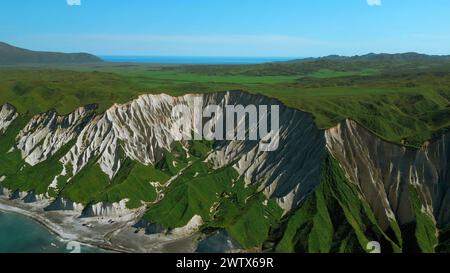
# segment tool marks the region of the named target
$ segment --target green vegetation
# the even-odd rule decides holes
[[[119,148],[119,156],[121,159],[120,167],[116,175],[111,179],[103,172],[98,164],[96,159],[92,159],[87,165],[68,182],[58,185],[61,189],[61,195],[75,202],[85,204],[93,203],[102,201],[111,203],[118,202],[125,199],[129,199],[126,206],[131,209],[142,206],[142,202],[147,203],[156,201],[158,187],[162,187],[164,183],[173,175],[156,168],[151,165],[147,166],[123,156],[123,151]],[[167,156],[173,156],[171,152],[166,151]]]
[[[161,170],[173,176],[178,174],[182,170],[187,167],[190,162],[187,158],[187,154],[180,143],[175,143],[175,144],[171,151],[165,151],[162,159],[157,163],[156,167]],[[196,159],[191,158],[191,161]]]
[[[320,184],[315,191],[290,217],[286,217],[286,222],[274,233],[281,234],[281,239],[276,246],[276,252],[308,252],[317,253],[340,252],[365,252],[369,241],[378,241],[385,247],[384,252],[400,252],[402,248],[402,242],[399,227],[395,223],[391,223],[391,229],[395,232],[393,237],[385,233],[378,225],[374,215],[367,203],[360,198],[356,187],[347,180],[344,173],[337,162],[329,155],[322,165],[323,170]]]
[[[204,160],[210,150],[208,143],[198,142],[193,142],[189,150],[190,156],[188,163],[186,157],[178,157],[176,161],[171,162],[185,163],[181,169],[177,169],[179,175],[164,192],[164,198],[156,204],[152,205],[144,216],[147,221],[159,224],[166,228],[184,227],[196,215],[201,216],[204,223],[204,228],[223,228],[227,230],[230,236],[246,248],[260,247],[268,238],[271,227],[277,224],[282,214],[282,210],[274,200],[269,200],[253,186],[245,186],[244,181],[238,177],[237,171],[230,166],[225,167],[214,171]],[[164,165],[158,164],[158,167],[170,173],[175,171],[171,168],[166,168],[172,159],[171,152],[163,159]]]
[[[24,162],[21,154],[19,150],[9,151],[14,145],[16,136],[29,120],[29,116],[21,116],[15,120],[4,134],[0,135],[0,176],[4,176],[7,178],[1,184],[14,191],[33,191],[37,194],[44,194],[56,175],[60,173],[63,167],[59,160],[64,155],[68,152],[73,143],[68,143],[47,160],[40,163],[34,166],[31,166]]]
[[[3,183],[8,188],[12,190],[18,190],[22,192],[33,191],[37,194],[45,194],[54,177],[62,171],[63,167],[59,160],[63,156],[66,154],[71,147],[69,142],[54,155],[48,159],[34,166],[30,166],[26,163],[14,172],[9,174]],[[19,162],[22,161],[20,151],[16,150],[10,155],[15,157]],[[11,171],[14,169],[9,169],[7,170]]]
[[[20,154],[21,153],[9,153],[10,148],[15,144],[15,139],[18,134],[23,127],[29,122],[29,118],[25,116],[21,116],[13,121],[7,131],[0,135],[0,176],[7,176],[16,173],[24,163]]]
[[[0,42],[0,56],[1,64],[6,65],[29,64],[42,64],[49,63],[47,64],[64,63],[92,63],[101,62],[102,60],[95,56],[90,54],[82,53],[76,53],[72,54],[52,52],[38,52],[15,47],[5,43]]]
[[[81,171],[71,179],[61,192],[62,196],[66,197],[75,202],[85,204],[98,202],[102,201],[111,203],[118,202],[124,199],[128,199],[127,208],[136,208],[142,206],[142,202],[154,202],[157,196],[155,186],[151,182],[162,184],[168,180],[170,176],[150,166],[145,166],[138,162],[127,159],[122,162],[122,166],[116,176],[111,181],[106,174],[101,171],[100,166],[92,161]]]
[[[203,228],[223,228],[227,230],[230,236],[246,248],[260,247],[268,239],[270,228],[278,223],[282,213],[281,209],[274,200],[267,200],[263,194],[256,191],[255,187],[245,187],[243,180],[237,178],[237,173],[232,167],[228,167],[214,171],[208,171],[203,164],[191,166],[198,171],[192,176],[193,170],[187,169],[183,176],[179,176],[167,190],[163,199],[159,202],[150,207],[144,218],[150,222],[159,224],[166,228],[175,228],[184,226],[196,215],[201,216],[204,222]],[[202,173],[197,172],[202,169]]]
[[[195,177],[185,174],[177,178],[166,192],[164,198],[159,202],[150,208],[145,218],[151,222],[158,223],[167,228],[173,228],[185,226],[194,215],[198,215],[205,219],[210,219],[210,209],[219,199],[219,195],[226,190],[227,186],[231,186],[231,182],[238,174],[231,168],[225,168],[210,173],[208,172]]]
[[[446,57],[425,56],[416,54],[370,55],[352,58],[346,58],[331,56],[327,58],[255,65],[215,65],[177,66],[146,64],[124,64],[104,63],[88,65],[67,65],[53,66],[45,68],[41,66],[16,68],[6,67],[0,70],[0,103],[9,102],[17,107],[20,112],[33,114],[46,111],[53,107],[63,114],[70,112],[80,106],[94,103],[98,104],[100,113],[115,103],[124,103],[142,94],[151,93],[164,93],[175,95],[233,90],[241,90],[276,98],[288,106],[312,113],[319,128],[330,128],[346,118],[354,119],[382,138],[413,147],[419,147],[424,142],[448,130],[450,123],[449,119],[450,77],[450,60]]]
[[[128,198],[127,208],[136,208],[142,206],[142,202],[147,203],[153,203],[157,198],[158,192],[164,188],[166,183],[170,178],[179,173],[191,163],[189,170],[184,172],[183,179],[187,179],[195,175],[189,172],[200,171],[206,173],[207,169],[197,157],[193,156],[189,158],[181,143],[175,143],[170,151],[164,151],[164,157],[160,160],[156,166],[146,165],[130,159],[125,156],[122,148],[119,148],[120,167],[116,175],[111,179],[102,171],[98,163],[98,159],[93,159],[79,172],[68,182],[64,177],[61,184],[58,180],[58,188],[61,190],[60,194],[75,202],[85,204],[93,203],[102,201],[111,203],[120,201]],[[210,151],[209,146],[210,142],[191,142],[189,152],[198,150],[203,151]],[[203,154],[202,160],[207,154]]]
[[[417,244],[421,252],[426,253],[434,253],[435,249],[438,244],[437,232],[435,224],[432,217],[425,212],[424,212],[422,208],[423,204],[416,189],[414,185],[410,185],[409,190],[411,203],[416,215],[415,228],[415,232],[414,234],[417,241]]]
[[[97,201],[102,201],[97,197],[110,185],[110,180],[108,176],[102,171],[100,167],[96,162],[96,160],[91,160],[82,170],[74,176],[62,190],[61,195],[77,203],[81,203],[85,205]]]
[[[130,199],[127,204],[127,207],[132,208],[136,208],[142,206],[141,201],[146,202],[154,202],[157,196],[155,185],[163,185],[170,177],[169,175],[151,166],[146,166],[138,162],[126,159],[118,173],[111,182],[111,186],[107,188],[103,194],[99,199],[104,200],[111,203],[120,201],[124,199]]]
[[[266,198],[262,193],[258,192],[255,186],[245,186],[242,180],[238,180],[229,191],[222,194],[221,202],[216,208],[212,219],[206,226],[226,229],[229,235],[238,242],[243,247],[248,249],[254,247],[261,247],[269,238],[271,230],[278,226],[282,214],[282,210],[278,205],[275,200]]]
[[[69,165],[63,166],[60,160],[72,144],[67,144],[47,160],[35,166],[26,164],[17,150],[10,152],[18,133],[33,115],[54,108],[63,115],[82,105],[97,104],[100,113],[115,103],[123,103],[145,93],[165,93],[176,95],[233,90],[240,90],[276,98],[288,106],[313,113],[318,127],[329,128],[347,118],[353,119],[384,139],[417,148],[425,141],[445,132],[450,128],[450,63],[449,58],[406,54],[402,55],[370,55],[351,58],[333,57],[257,65],[223,66],[175,66],[132,64],[118,64],[64,65],[48,67],[0,67],[0,104],[8,102],[14,105],[22,115],[0,137],[0,177],[7,177],[0,184],[14,190],[29,191],[54,197],[63,196],[77,203],[116,202],[129,198],[127,208],[148,207],[143,219],[170,229],[185,226],[196,214],[203,218],[203,231],[223,229],[245,249],[264,248],[281,252],[365,252],[368,241],[379,241],[385,252],[419,251],[426,252],[449,250],[449,230],[444,228],[437,239],[435,223],[428,214],[422,211],[422,202],[417,190],[411,186],[409,194],[417,222],[400,227],[394,219],[386,232],[379,226],[369,205],[361,199],[358,189],[348,181],[338,163],[329,155],[322,164],[321,183],[297,210],[285,215],[274,199],[268,199],[254,185],[246,185],[234,168],[228,166],[215,170],[205,160],[213,148],[212,142],[195,141],[187,143],[175,143],[170,151],[164,151],[156,166],[146,166],[125,156],[119,147],[120,168],[112,179],[102,172],[96,158],[72,178],[73,167]],[[48,188],[64,167],[67,175],[57,177],[57,187]]]
[[[0,70],[0,104],[8,102],[15,106],[20,113],[26,113],[33,114],[45,112],[51,109],[55,109],[62,114],[66,114],[81,106],[94,103],[99,105],[99,111],[103,111],[109,107],[115,102],[126,102],[136,94],[137,96],[139,88],[143,93],[143,90],[121,76],[113,74],[97,73],[82,73],[57,70],[30,70]]]
[[[25,164],[21,156],[20,152],[15,152],[11,153],[9,150],[15,143],[15,138],[22,128],[26,125],[29,120],[26,116],[21,116],[13,121],[6,132],[0,135],[0,176],[6,176],[6,180],[2,182],[2,185],[7,185],[12,186],[10,180],[9,182],[8,176],[13,175],[17,175],[18,170]],[[19,185],[12,187],[12,189],[18,189]]]

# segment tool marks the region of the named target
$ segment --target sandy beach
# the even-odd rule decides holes
[[[150,234],[146,234],[144,230],[134,227],[134,225],[141,214],[140,210],[134,213],[123,217],[95,217],[81,218],[79,212],[73,211],[46,211],[43,209],[51,203],[48,200],[31,203],[25,203],[20,200],[10,200],[5,196],[0,196],[0,210],[5,212],[21,214],[31,218],[65,241],[70,242],[72,241],[116,252],[137,253],[177,253],[195,252],[201,234],[196,234],[183,236],[163,233]]]

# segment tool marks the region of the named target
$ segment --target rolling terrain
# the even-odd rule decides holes
[[[126,104],[112,106],[103,114],[95,114],[93,106],[83,107],[66,116],[59,116],[54,110],[29,118],[15,112],[14,107],[5,104],[2,108],[2,183],[2,193],[31,203],[46,199],[53,200],[48,210],[78,210],[83,217],[108,217],[124,215],[144,206],[147,210],[142,219],[151,227],[166,231],[189,228],[190,232],[201,230],[207,233],[222,228],[244,249],[260,249],[284,252],[364,252],[367,242],[381,241],[385,252],[432,252],[447,246],[440,241],[439,232],[445,230],[449,225],[447,165],[449,156],[447,135],[429,143],[425,143],[419,151],[383,141],[353,121],[348,120],[331,129],[321,130],[315,126],[311,115],[285,106],[266,97],[239,92],[229,92],[203,95],[205,105],[280,104],[280,150],[273,152],[263,152],[258,149],[260,141],[175,142],[171,137],[171,107],[178,103],[189,105],[195,96],[144,95]]]
[[[448,163],[450,157],[448,131],[449,125],[450,63],[449,57],[408,54],[378,54],[350,57],[333,56],[270,64],[235,66],[179,66],[103,63],[87,65],[18,66],[0,68],[0,195],[32,204],[45,200],[51,203],[44,210],[76,212],[81,218],[109,217],[117,219],[131,213],[148,234],[177,234],[183,237],[198,231],[207,237],[223,231],[244,251],[311,252],[366,252],[370,241],[380,241],[383,252],[447,252],[450,223]],[[176,104],[192,105],[194,97],[203,97],[204,105],[280,105],[280,149],[274,152],[261,152],[259,141],[174,141],[170,133],[172,123],[171,110]]]
[[[0,42],[0,65],[11,65],[54,64],[86,63],[95,63],[102,62],[101,59],[93,55],[85,53],[67,53],[47,52],[43,52],[33,51],[16,47],[2,42]]]

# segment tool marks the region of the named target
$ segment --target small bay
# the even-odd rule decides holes
[[[53,234],[40,224],[32,219],[22,215],[11,213],[7,213],[0,211],[0,253],[69,253],[73,251],[73,248],[68,248],[68,242],[62,240],[57,236]],[[99,248],[81,245],[80,251],[83,253],[90,253],[107,252]]]

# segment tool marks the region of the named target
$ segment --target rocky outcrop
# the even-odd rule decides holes
[[[183,237],[191,235],[199,230],[199,228],[204,224],[202,217],[198,215],[194,215],[185,226],[177,228],[172,229],[168,229],[158,224],[149,222],[145,220],[141,220],[136,223],[133,227],[138,230],[144,230],[147,235],[159,234],[163,234],[172,235],[176,237]]]
[[[198,215],[194,215],[186,225],[182,227],[172,229],[168,229],[159,224],[149,222],[143,219],[138,221],[133,227],[137,229],[136,233],[143,229],[146,235],[151,235],[160,234],[171,235],[175,237],[183,237],[191,235],[198,231],[203,224],[204,223],[202,217]]]
[[[8,195],[10,200],[21,200],[25,198],[28,194],[28,192],[22,192],[18,190],[12,192]]]
[[[1,183],[5,177],[3,176],[4,177],[0,177],[0,196],[4,196],[9,198],[13,193],[14,192],[9,189],[2,186]]]
[[[221,229],[209,235],[205,238],[199,241],[198,246],[195,252],[202,253],[225,253],[236,252],[243,248],[236,241],[231,238],[226,230]]]
[[[194,215],[191,219],[185,226],[177,228],[170,230],[170,234],[181,237],[190,235],[198,231],[201,226],[204,223],[202,217],[198,215]]]
[[[45,208],[45,211],[73,211],[78,212],[81,214],[84,208],[85,207],[81,204],[73,202],[62,197],[58,197],[55,201],[52,202],[49,206]]]
[[[23,202],[28,203],[33,203],[48,200],[48,198],[44,195],[46,194],[37,194],[33,191],[30,191],[22,198]]]
[[[4,133],[9,126],[18,116],[18,114],[13,106],[9,104],[5,104],[1,106],[0,111],[0,134]]]
[[[158,224],[148,222],[148,221],[142,219],[137,222],[137,223],[132,226],[138,230],[136,231],[143,230],[144,230],[145,234],[149,235],[156,234],[162,234],[167,232],[167,229],[166,229],[162,226]]]
[[[84,129],[79,136],[74,146],[63,159],[63,163],[72,165],[74,173],[80,171],[92,158],[99,158],[98,162],[102,170],[111,178],[115,175],[120,167],[118,154],[119,142],[127,156],[144,164],[154,164],[161,159],[164,149],[170,150],[173,140],[170,129],[172,125],[171,110],[173,106],[179,103],[189,104],[192,101],[190,96],[186,96],[177,98],[164,95],[145,95],[129,103],[121,105],[115,105],[109,109],[102,115],[95,118]]]
[[[120,202],[114,203],[110,203],[100,202],[95,204],[91,204],[85,207],[82,213],[81,217],[120,217],[134,213],[126,207],[126,202],[127,204],[128,200],[123,200]]]
[[[324,132],[316,127],[311,114],[286,107],[276,100],[238,92],[239,93],[216,94],[212,100],[218,102],[222,105],[275,105],[279,105],[279,146],[274,152],[260,150],[261,141],[220,141],[216,144],[216,148],[210,158],[218,168],[233,163],[236,170],[244,177],[247,184],[256,184],[269,197],[277,199],[280,206],[286,211],[298,206],[305,196],[309,194],[320,182],[320,171],[321,163],[325,155],[325,143]],[[266,117],[271,121],[271,113]],[[237,124],[245,121],[240,119]]]
[[[10,190],[5,188],[1,186],[0,187],[0,196],[9,196],[11,194]]]
[[[92,116],[96,106],[87,106],[80,108],[66,116],[59,116],[55,110],[51,110],[46,113],[34,116],[26,126],[19,134],[17,138],[18,139],[17,148],[21,151],[23,159],[30,165],[35,165],[47,159],[54,154],[61,148],[75,138],[89,121]]]

